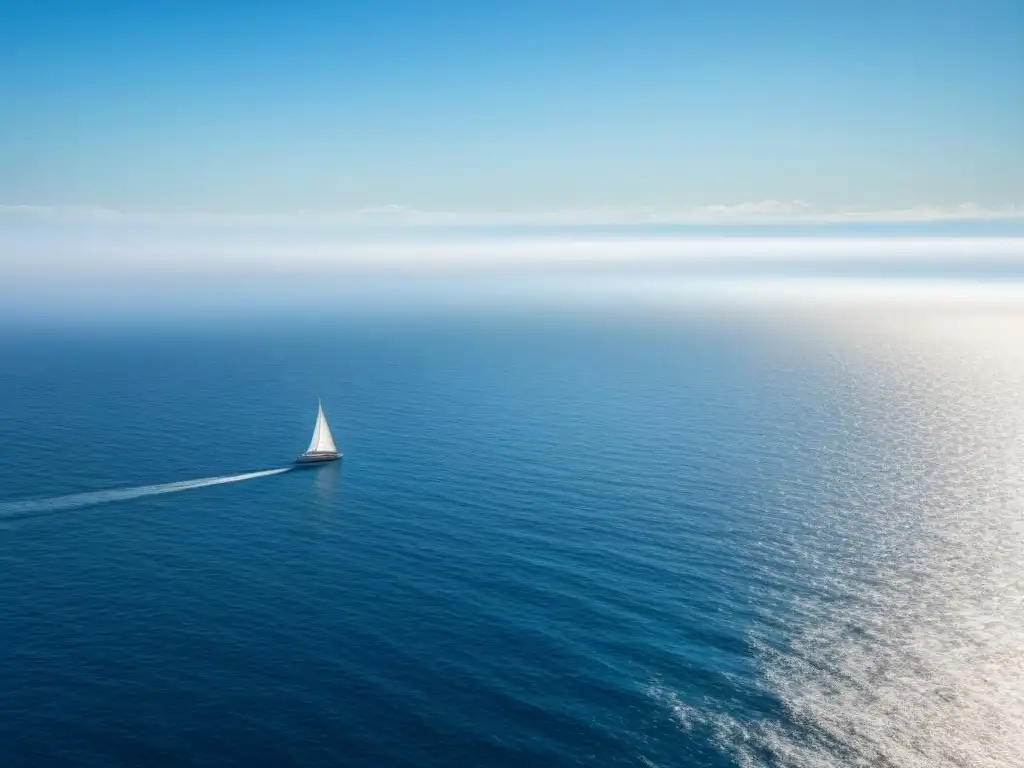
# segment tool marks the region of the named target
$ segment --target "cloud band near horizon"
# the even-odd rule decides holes
[[[753,202],[709,204],[689,207],[568,208],[545,211],[430,211],[394,204],[335,211],[302,210],[275,212],[187,211],[175,210],[126,210],[96,206],[57,206],[26,204],[0,204],[0,224],[14,222],[40,222],[110,224],[271,226],[278,225],[312,226],[382,225],[461,226],[516,225],[520,226],[573,225],[802,223],[823,224],[1024,221],[1024,203],[1010,203],[995,206],[966,202],[950,206],[923,204],[904,208],[878,209],[852,206],[834,207],[818,206],[803,200],[764,200]]]

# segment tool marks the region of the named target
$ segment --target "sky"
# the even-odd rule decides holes
[[[547,277],[569,275],[596,294],[632,279],[634,296],[653,295],[668,277],[706,292],[745,266],[744,279],[806,284],[818,296],[827,280],[872,282],[885,275],[945,280],[944,296],[966,279],[1024,297],[1024,4],[1018,0],[813,2],[600,2],[262,2],[0,0],[0,315],[128,309],[223,307],[231,293],[237,306],[324,304],[387,296],[399,304],[430,290],[447,298],[505,292],[513,275],[535,292]]]
[[[682,212],[773,203],[780,210],[881,212],[929,207],[945,210],[969,203],[984,209],[1024,205],[1024,3],[1000,0],[848,2],[468,2],[120,2],[0,0],[0,204],[147,211],[268,214],[353,211],[391,206],[443,213],[548,214],[564,210]]]

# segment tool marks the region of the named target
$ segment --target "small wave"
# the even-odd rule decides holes
[[[11,518],[66,510],[135,499],[143,497],[197,489],[210,486],[233,483],[281,474],[290,471],[291,467],[286,467],[232,475],[212,477],[145,486],[80,493],[42,499],[0,502],[0,518]]]
[[[683,732],[690,733],[698,729],[706,731],[713,742],[725,755],[729,755],[741,768],[759,768],[767,764],[777,764],[771,760],[783,757],[776,749],[763,725],[759,723],[747,724],[724,712],[711,707],[709,701],[704,709],[696,707],[683,701],[677,693],[657,681],[653,681],[644,689],[647,696],[666,709],[674,722]],[[794,764],[783,760],[782,765]]]

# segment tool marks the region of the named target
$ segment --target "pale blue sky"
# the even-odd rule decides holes
[[[849,207],[880,211],[925,206],[1024,204],[1024,3],[994,0],[967,2],[546,2],[482,3],[63,2],[0,0],[0,205],[104,207],[118,210],[277,213],[301,210],[339,211],[394,204],[431,211],[543,212],[570,209],[687,209],[712,204],[803,200],[819,211]]]

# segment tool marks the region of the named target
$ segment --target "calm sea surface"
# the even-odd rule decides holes
[[[0,764],[5,766],[228,765],[473,766],[1024,766],[1024,314],[883,315],[843,317],[692,319],[603,323],[576,320],[339,322],[336,327],[9,335],[0,344]],[[319,395],[345,458],[342,465],[279,473],[309,441]]]

